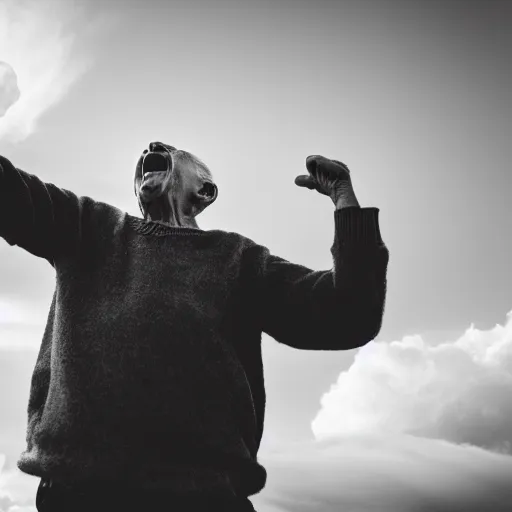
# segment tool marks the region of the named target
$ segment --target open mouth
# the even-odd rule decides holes
[[[144,177],[147,173],[160,172],[167,172],[172,167],[172,163],[168,155],[163,154],[159,152],[150,152],[145,155],[142,165],[142,174]]]
[[[146,196],[150,195],[161,189],[168,175],[167,173],[171,171],[173,166],[171,154],[157,151],[153,151],[145,154],[142,164],[142,176],[140,186],[141,192]]]

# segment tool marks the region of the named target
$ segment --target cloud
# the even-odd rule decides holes
[[[404,337],[402,341],[382,342],[371,342],[359,350],[351,367],[340,374],[336,384],[321,398],[321,408],[311,425],[317,439],[355,433],[404,433],[423,437],[443,439],[456,443],[467,443],[498,452],[512,454],[512,345],[512,312],[509,312],[505,326],[498,325],[487,331],[476,330],[473,325],[457,340],[433,346],[426,345],[419,335]]]
[[[2,454],[0,454],[0,512],[36,512],[35,503],[35,497],[39,483],[39,479],[25,474],[18,470],[1,471]]]
[[[0,139],[13,143],[20,142],[34,132],[37,121],[44,112],[60,101],[70,88],[91,65],[91,59],[82,55],[78,56],[73,53],[75,35],[67,28],[71,21],[77,21],[81,13],[76,3],[63,0],[1,0],[0,5],[0,58],[18,79],[19,99],[11,104],[4,116],[0,118]],[[82,19],[80,31],[85,32],[95,24]],[[2,102],[9,103],[6,98]],[[14,80],[11,74],[11,84]],[[6,90],[4,84],[2,92]]]
[[[260,494],[250,498],[257,512],[382,512],[478,512],[484,510],[503,512],[509,511],[512,500],[512,457],[487,451],[474,446],[458,446],[443,440],[425,439],[403,434],[351,434],[309,443],[303,442],[288,446],[280,452],[261,454],[259,458],[268,470],[267,486]]]
[[[18,87],[16,74],[10,65],[4,62],[0,61],[0,117],[3,117],[10,107],[16,103],[20,96],[20,92]]]

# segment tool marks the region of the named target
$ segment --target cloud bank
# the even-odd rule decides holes
[[[0,61],[11,68],[18,80],[19,99],[11,101],[16,92],[9,92],[7,85],[13,86],[12,74],[0,77],[0,91],[4,96],[1,102],[9,105],[0,121],[0,140],[15,143],[22,141],[34,132],[41,115],[61,100],[71,87],[91,65],[91,59],[82,55],[78,56],[73,53],[73,46],[76,36],[67,28],[71,21],[77,21],[80,13],[76,3],[62,0],[0,0]],[[92,24],[81,19],[81,30],[90,29]]]
[[[263,512],[471,512],[485,510],[504,512],[511,510],[512,495],[512,310],[504,326],[497,325],[488,331],[475,329],[473,323],[459,339],[434,346],[426,345],[421,336],[406,336],[400,341],[370,343],[358,350],[353,364],[321,398],[321,407],[311,426],[317,442],[292,444],[260,455],[269,472],[267,488],[252,500],[257,510]]]
[[[311,425],[316,438],[321,439],[342,434],[375,433],[402,433],[431,438],[445,439],[455,443],[467,443],[498,452],[512,454],[512,333],[512,310],[504,326],[498,325],[487,331],[476,330],[473,325],[457,340],[433,346],[426,345],[420,335],[404,337],[401,341],[369,343],[357,352],[354,363],[347,371],[340,374],[337,382],[321,399],[321,408]]]
[[[259,458],[268,470],[267,486],[260,494],[250,498],[258,512],[477,512],[483,511],[508,512],[512,501],[512,457],[487,451],[478,447],[458,446],[447,441],[421,438],[400,434],[352,434],[310,443],[301,443],[284,448],[281,453],[264,454]]]

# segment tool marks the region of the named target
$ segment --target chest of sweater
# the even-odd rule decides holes
[[[84,366],[95,361],[81,376],[89,389],[97,382],[102,394],[116,389],[122,390],[114,383],[122,378],[144,383],[144,398],[149,389],[162,389],[160,380],[167,377],[175,383],[186,382],[190,375],[196,375],[196,389],[206,390],[214,382],[221,382],[229,374],[242,384],[245,379],[226,327],[232,325],[233,316],[240,314],[244,300],[244,288],[241,278],[241,249],[230,241],[197,237],[147,237],[135,234],[131,236],[122,233],[108,242],[103,242],[84,254],[80,260],[57,266],[56,317],[64,360],[84,361]]]
[[[136,314],[141,320],[156,320],[175,316],[183,321],[190,322],[207,319],[214,323],[222,319],[235,295],[244,293],[241,272],[242,249],[233,241],[204,236],[174,236],[154,237],[122,233],[109,240],[98,240],[95,246],[84,252],[80,260],[61,269],[62,282],[69,294],[78,293],[77,306],[80,310],[80,298],[85,311],[97,314],[108,314],[112,318],[118,315]]]

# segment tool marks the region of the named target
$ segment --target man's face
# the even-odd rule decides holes
[[[185,151],[179,150],[172,146],[159,142],[151,142],[148,149],[144,150],[136,166],[135,181],[135,192],[142,210],[146,211],[157,207],[164,210],[178,208],[182,214],[191,215],[196,215],[217,198],[217,188],[207,167],[195,156]]]

